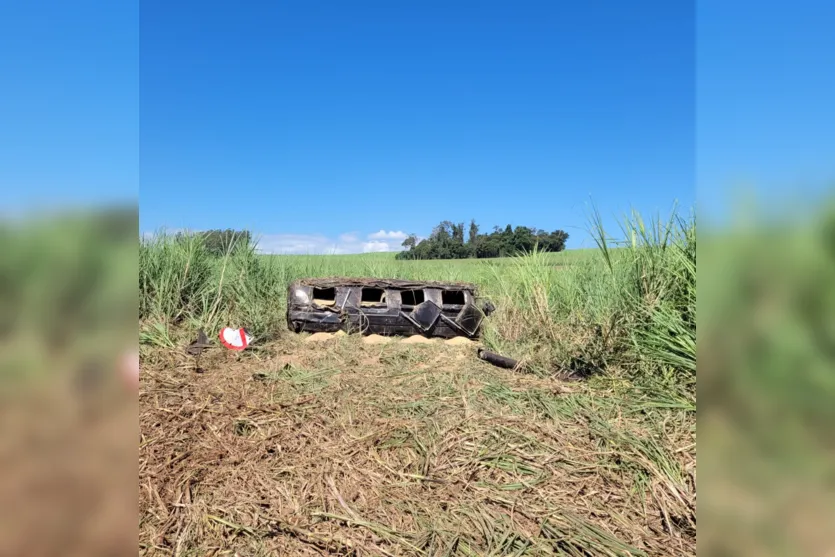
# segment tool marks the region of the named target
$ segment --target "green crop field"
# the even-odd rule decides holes
[[[391,253],[337,256],[271,256],[247,247],[213,258],[196,237],[157,237],[141,244],[139,265],[140,337],[142,358],[140,483],[153,489],[142,493],[141,551],[154,555],[173,545],[195,554],[230,545],[250,554],[317,554],[321,552],[398,555],[681,555],[695,552],[695,330],[696,222],[688,217],[648,222],[635,215],[625,225],[627,244],[613,244],[597,220],[592,226],[599,249],[530,254],[496,260],[397,261]],[[498,308],[486,321],[481,344],[525,363],[527,373],[494,368],[476,358],[472,347],[396,342],[373,346],[351,335],[314,344],[288,330],[285,321],[287,284],[298,277],[360,276],[473,282]],[[236,355],[219,348],[201,363],[206,372],[197,375],[181,348],[203,327],[211,336],[222,326],[245,327],[257,338],[251,350]],[[192,485],[188,501],[160,516],[159,501],[182,500],[181,485]],[[578,382],[559,381],[569,371],[586,378]]]

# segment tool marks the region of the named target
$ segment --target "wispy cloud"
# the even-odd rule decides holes
[[[381,229],[377,232],[367,234],[364,239],[359,232],[349,232],[343,233],[334,238],[317,234],[253,234],[253,240],[257,242],[257,249],[260,253],[269,254],[345,254],[402,251],[402,240],[408,235],[399,231],[386,231]],[[141,237],[145,240],[150,240],[159,235],[172,235],[186,230],[178,228],[172,228],[149,232],[143,232]],[[192,230],[188,232],[198,232]]]
[[[338,244],[334,240],[322,235],[275,234],[265,234],[263,235],[256,235],[255,239],[257,242],[258,251],[262,253],[273,254],[304,254],[337,253],[346,253],[339,248]]]
[[[381,230],[367,235],[364,240],[357,232],[349,232],[341,234],[335,239],[322,235],[274,234],[264,234],[256,237],[259,252],[267,254],[345,254],[402,251],[402,240],[408,236],[402,232]]]

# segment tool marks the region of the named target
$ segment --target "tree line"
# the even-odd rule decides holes
[[[469,226],[468,236],[465,242],[464,224],[444,221],[434,228],[428,239],[419,240],[413,233],[402,242],[404,250],[395,257],[402,260],[421,259],[454,259],[504,257],[531,251],[535,248],[540,251],[557,252],[564,250],[569,235],[561,229],[549,232],[536,228],[521,226],[513,228],[508,224],[503,230],[496,225],[490,233],[480,234],[478,225],[472,220]]]
[[[472,220],[465,238],[465,223],[442,222],[434,228],[428,239],[419,240],[414,234],[402,241],[403,250],[396,255],[396,259],[405,260],[485,258],[504,257],[532,251],[536,247],[539,251],[556,252],[563,251],[569,235],[560,229],[550,232],[531,227],[507,225],[504,229],[497,226],[489,233],[483,234],[479,232],[479,226]],[[219,256],[251,246],[252,236],[249,230],[216,229],[188,234],[200,238],[209,253]],[[184,232],[176,236],[185,236]]]

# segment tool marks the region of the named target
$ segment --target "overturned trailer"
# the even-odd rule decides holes
[[[459,336],[474,338],[478,337],[483,319],[495,309],[490,302],[478,299],[476,286],[472,284],[386,279],[334,278],[311,278],[294,281],[288,288],[287,319],[288,327],[295,332],[335,332],[341,330],[366,334],[439,337],[448,338]]]

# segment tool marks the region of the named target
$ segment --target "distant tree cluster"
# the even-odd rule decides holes
[[[539,251],[556,252],[564,250],[568,234],[560,229],[549,233],[540,229],[518,226],[514,230],[509,224],[503,229],[497,226],[488,234],[479,234],[479,228],[473,219],[470,224],[468,237],[465,242],[464,223],[455,223],[444,221],[434,228],[429,238],[419,241],[415,235],[410,235],[402,244],[405,250],[397,254],[396,258],[405,260],[414,259],[454,259],[503,257],[531,251],[536,247]]]

